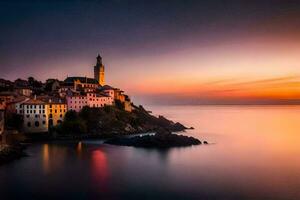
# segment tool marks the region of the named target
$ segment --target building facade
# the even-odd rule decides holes
[[[46,116],[48,116],[48,124],[49,128],[53,126],[55,126],[61,124],[64,118],[65,114],[67,111],[67,104],[61,100],[59,99],[60,100],[49,99],[47,103],[48,106],[47,107]]]
[[[103,86],[105,85],[105,72],[104,65],[102,63],[102,58],[98,53],[96,65],[94,67],[94,79],[97,80],[100,85]]]
[[[32,94],[32,90],[28,87],[18,87],[20,88],[15,88],[14,91],[18,94],[24,96],[30,97]]]
[[[66,99],[68,110],[73,110],[77,112],[81,112],[79,111],[85,106],[98,108],[103,107],[107,105],[113,105],[114,100],[112,99],[114,98],[107,95],[98,93],[86,93],[85,95],[81,95],[73,93],[72,95],[68,95],[66,98]]]
[[[83,108],[83,107],[88,105],[87,100],[87,96],[85,95],[74,94],[70,95],[69,97],[69,94],[66,98],[67,106],[68,110],[72,110],[78,112]]]
[[[107,105],[113,105],[113,98],[104,94],[94,93],[87,93],[87,103],[89,107],[103,107]]]
[[[44,101],[34,99],[30,99],[22,104],[23,108],[23,114],[24,118],[23,129],[25,133],[38,133],[47,132],[48,130],[48,118],[47,114],[48,106]]]

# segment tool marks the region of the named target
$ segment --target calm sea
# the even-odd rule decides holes
[[[300,199],[300,106],[150,106],[145,108],[153,111],[156,115],[161,114],[173,120],[196,128],[183,133],[208,141],[211,145],[203,145],[184,148],[176,148],[164,151],[150,150],[140,148],[113,146],[102,144],[102,141],[61,142],[31,145],[27,150],[29,156],[0,167],[0,199],[162,199],[226,199],[296,200]]]

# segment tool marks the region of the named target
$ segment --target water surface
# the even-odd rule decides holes
[[[147,107],[156,114],[161,114],[173,120],[195,127],[195,130],[190,130],[186,133],[200,139],[209,141],[212,145],[203,145],[184,148],[175,148],[167,151],[149,150],[140,148],[105,145],[100,141],[61,142],[37,144],[30,146],[27,151],[30,156],[0,167],[0,187],[1,199],[23,198],[28,199],[56,199],[60,198],[75,199],[169,199],[173,198],[180,199],[285,199],[300,200],[300,125],[299,121],[300,107],[293,106],[163,106]]]

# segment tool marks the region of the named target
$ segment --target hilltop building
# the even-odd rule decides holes
[[[18,87],[13,90],[17,93],[17,94],[29,97],[32,95],[32,90],[28,87]]]
[[[78,112],[85,106],[96,108],[115,105],[120,106],[126,111],[131,112],[132,110],[132,104],[129,97],[120,89],[105,85],[105,75],[104,66],[102,63],[102,57],[98,54],[96,64],[93,68],[94,70],[94,78],[84,77],[79,76],[67,77],[63,82],[56,79],[49,79],[44,83],[38,81],[31,77],[27,80],[18,79],[12,82],[0,79],[0,135],[3,131],[4,127],[4,118],[9,119],[17,114],[23,118],[23,131],[26,133],[35,133],[48,132],[49,128],[57,125],[62,122],[67,111],[72,110]]]
[[[103,86],[105,85],[105,81],[104,66],[102,63],[102,57],[98,53],[96,65],[94,67],[94,79],[97,80],[100,85]]]
[[[94,92],[99,86],[98,82],[96,79],[84,77],[67,77],[64,81],[65,85],[63,86],[66,86],[64,91],[69,90],[67,89],[72,89],[75,91],[80,90],[86,92]]]
[[[98,54],[96,64],[94,67],[94,78],[83,77],[77,76],[71,77],[67,77],[64,81],[64,83],[61,88],[62,88],[62,91],[65,91],[69,89],[77,90],[81,90],[85,92],[93,92],[98,88],[105,85],[104,76],[105,76],[104,71],[104,66],[102,63],[102,57],[99,55]]]
[[[72,93],[67,96],[66,99],[68,107],[68,110],[73,110],[77,112],[78,112],[85,106],[98,108],[103,107],[107,105],[113,105],[113,97],[109,96],[105,94],[99,93],[88,93],[84,94]]]

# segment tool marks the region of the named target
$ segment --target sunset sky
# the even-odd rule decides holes
[[[137,102],[152,104],[282,104],[300,103],[300,2],[284,0],[237,1],[147,0],[133,0],[47,1],[7,1],[0,1],[0,77],[12,80],[33,76],[43,81],[49,78],[64,79],[68,76],[93,76],[93,68],[98,52],[102,55],[106,71],[106,80],[109,85],[122,88]]]

